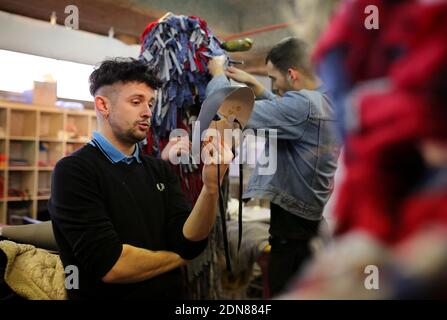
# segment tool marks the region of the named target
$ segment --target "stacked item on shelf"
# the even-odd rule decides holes
[[[49,144],[47,143],[40,142],[39,145],[39,155],[38,166],[41,167],[50,166],[49,153]]]
[[[37,192],[37,196],[49,196],[51,193],[51,172],[40,172],[39,174],[38,187]]]
[[[14,167],[25,167],[30,165],[30,160],[26,157],[25,152],[25,147],[26,149],[25,143],[27,143],[22,141],[18,141],[10,144],[9,166]]]
[[[2,176],[0,176],[0,199],[2,199],[4,194],[4,187],[5,189],[4,182],[5,184],[4,177]]]
[[[7,164],[8,158],[8,156],[4,153],[0,153],[0,168],[5,168]]]

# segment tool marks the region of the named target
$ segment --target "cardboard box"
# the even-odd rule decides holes
[[[33,96],[32,102],[36,105],[51,106],[55,106],[57,98],[57,82],[44,82],[34,81]]]

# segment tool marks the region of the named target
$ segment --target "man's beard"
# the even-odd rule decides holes
[[[140,131],[138,128],[138,123],[142,121],[135,121],[134,126],[124,131],[120,130],[115,130],[113,126],[112,125],[112,129],[116,138],[126,143],[129,143],[134,144],[139,142],[143,140],[147,137],[147,132]]]
[[[147,137],[147,133],[145,133],[134,128],[130,128],[132,129],[128,129],[124,134],[128,139],[128,141],[133,143],[137,143],[143,140]]]

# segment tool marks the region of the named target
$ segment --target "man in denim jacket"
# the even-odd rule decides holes
[[[275,295],[283,290],[292,276],[296,274],[305,260],[311,256],[310,240],[317,235],[324,207],[330,197],[339,150],[335,129],[335,116],[333,107],[324,89],[319,85],[319,81],[312,68],[305,44],[302,40],[292,37],[281,41],[272,48],[266,58],[266,67],[276,95],[266,89],[251,75],[234,67],[224,68],[226,58],[222,56],[212,58],[207,66],[213,78],[207,87],[207,95],[220,88],[230,84],[226,76],[250,87],[255,93],[257,100],[246,128],[259,129],[277,129],[277,157],[276,172],[268,175],[260,174],[261,165],[258,163],[250,179],[248,188],[244,194],[244,198],[256,197],[269,199],[271,203],[270,241],[271,249],[269,268],[269,283],[271,295]],[[268,138],[265,147],[269,148]]]

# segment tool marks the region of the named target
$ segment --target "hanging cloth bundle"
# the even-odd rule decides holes
[[[224,55],[225,51],[221,48],[221,43],[208,28],[205,21],[197,17],[172,14],[148,25],[142,35],[142,46],[140,58],[150,66],[158,70],[158,75],[163,84],[158,92],[157,103],[151,120],[156,142],[160,136],[164,137],[177,127],[177,113],[179,109],[185,110],[195,104],[200,105],[206,98],[206,87],[211,78],[207,68],[207,64],[210,57]]]
[[[240,248],[242,235],[242,192],[243,182],[242,159],[242,130],[246,125],[251,115],[254,104],[254,93],[250,88],[239,86],[229,86],[217,90],[207,97],[202,106],[197,121],[193,130],[193,141],[200,141],[208,128],[216,129],[221,137],[225,137],[225,129],[234,130],[240,129],[240,136],[235,139],[234,148],[239,147],[239,180],[240,184],[239,193],[239,204],[238,221],[239,225],[238,246],[238,252]],[[226,228],[226,212],[223,201],[222,191],[219,182],[219,209],[221,217],[222,229],[227,268],[228,272],[232,272]],[[220,181],[220,164],[217,165],[218,173],[218,181]],[[193,153],[193,158],[199,155]]]

